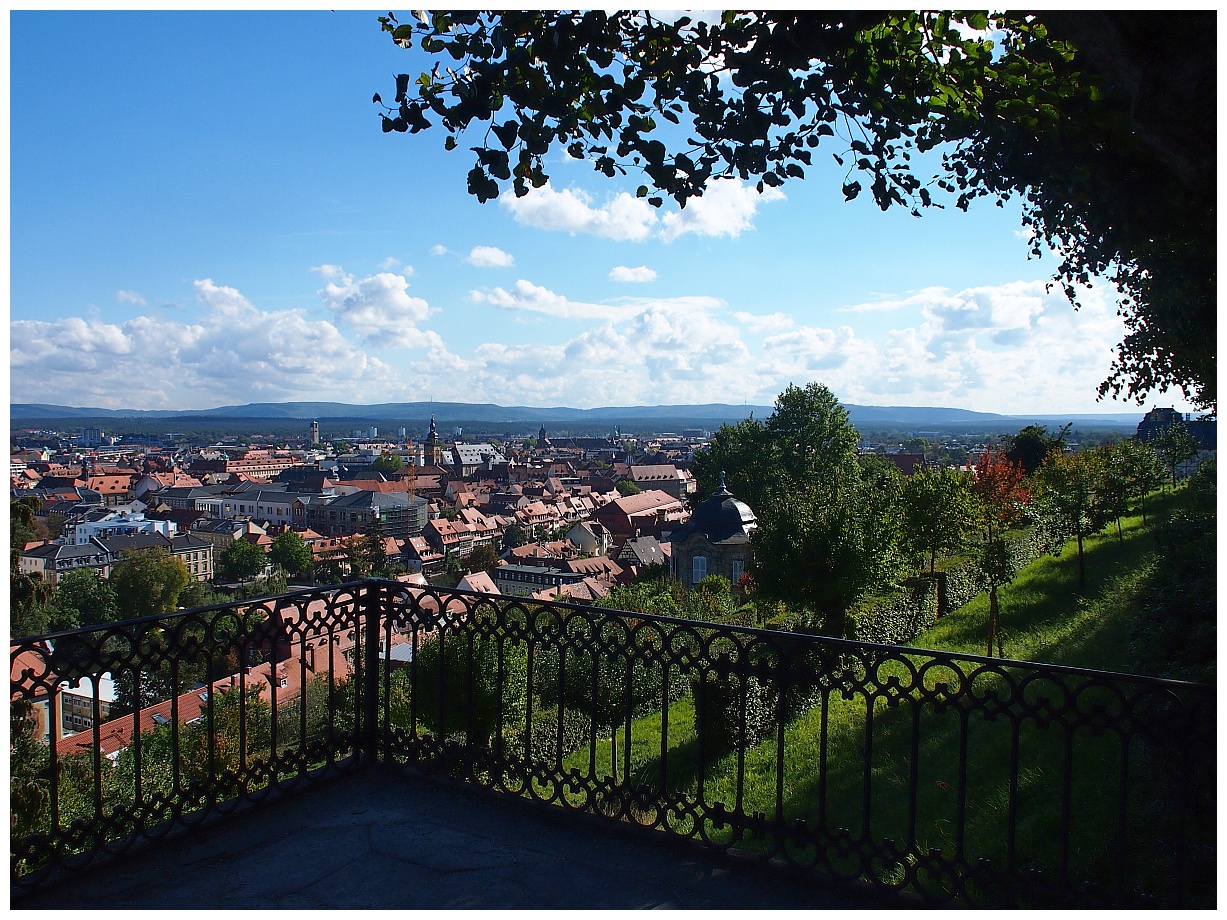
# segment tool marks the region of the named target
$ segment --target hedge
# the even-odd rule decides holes
[[[904,644],[935,623],[938,617],[947,615],[968,603],[988,587],[974,559],[965,556],[948,558],[932,575],[923,573],[893,589],[858,601],[848,612],[852,630],[850,638],[884,644]],[[1050,537],[1042,528],[1033,527],[1008,533],[1005,539],[1009,561],[1016,572],[1052,550]]]

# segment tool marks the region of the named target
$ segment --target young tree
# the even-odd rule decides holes
[[[439,55],[450,67],[396,76],[394,104],[382,108],[383,131],[416,133],[441,122],[447,148],[474,151],[467,187],[481,202],[496,199],[506,183],[520,197],[550,180],[545,168],[559,148],[610,178],[634,170],[646,176],[636,195],[659,207],[666,193],[682,204],[724,178],[756,181],[759,192],[805,175],[816,152],[829,150],[848,169],[841,190],[850,201],[867,185],[879,207],[903,206],[915,214],[946,199],[964,210],[975,197],[1019,198],[1037,256],[1049,247],[1060,254],[1056,277],[1072,300],[1092,276],[1107,273],[1120,291],[1126,334],[1101,392],[1142,396],[1178,385],[1205,406],[1214,403],[1216,379],[1216,215],[1213,198],[1218,143],[1213,120],[1202,117],[1201,100],[1212,98],[1217,78],[1215,48],[1187,41],[1213,28],[1212,13],[1046,12],[997,13],[800,11],[724,12],[717,21],[594,11],[431,11],[403,24],[390,14],[379,21],[396,45]],[[914,152],[943,149],[936,176],[915,175],[914,166],[936,161]],[[457,142],[457,133],[476,126],[478,145]],[[1172,60],[1181,61],[1179,79],[1171,78]]]
[[[115,592],[122,618],[128,619],[169,612],[175,609],[180,591],[190,582],[191,577],[182,561],[162,547],[126,551],[111,570],[109,581]]]
[[[1076,455],[1050,454],[1037,472],[1035,479],[1051,526],[1060,536],[1076,536],[1080,591],[1085,588],[1085,572],[1084,539],[1102,528],[1105,523],[1103,509],[1099,501],[1098,490],[1103,478],[1102,457],[1096,453],[1085,451]]]
[[[1180,465],[1196,456],[1199,448],[1199,442],[1182,421],[1176,421],[1165,431],[1151,441],[1156,452],[1162,460],[1170,474],[1173,488],[1177,486],[1177,472]]]
[[[266,554],[259,546],[245,539],[234,539],[218,556],[218,567],[223,578],[230,580],[246,581],[259,575],[264,569],[267,563]]]
[[[367,572],[375,577],[386,577],[388,573],[388,557],[385,545],[385,529],[381,519],[375,518],[364,532],[361,542],[362,553]]]
[[[921,560],[928,555],[928,571],[933,574],[938,556],[958,552],[966,543],[975,526],[975,502],[969,474],[957,470],[931,468],[916,472],[904,481],[902,493],[905,542],[912,556]]]
[[[527,536],[522,526],[517,523],[512,523],[504,532],[502,541],[504,548],[513,548],[524,545],[527,541]]]
[[[1107,444],[1094,449],[1098,456],[1099,480],[1096,488],[1097,500],[1105,520],[1115,520],[1119,543],[1123,544],[1123,534],[1121,518],[1127,514],[1131,488],[1131,465],[1129,456],[1119,445],[1127,442],[1120,442],[1116,444]]]
[[[291,575],[295,576],[310,572],[313,560],[312,550],[299,533],[287,529],[273,539],[268,555],[270,560]]]
[[[474,548],[465,561],[465,568],[468,572],[491,571],[498,565],[499,559],[497,552],[492,544],[483,544]]]
[[[81,568],[67,573],[60,578],[55,595],[48,607],[48,626],[52,631],[112,622],[120,619],[118,599],[113,586],[106,581],[96,569]]]
[[[370,468],[374,471],[390,474],[394,473],[402,469],[404,465],[403,459],[397,454],[385,451],[372,463]]]
[[[460,629],[443,629],[425,641],[417,656],[418,681],[414,689],[420,720],[442,738],[463,732],[468,744],[484,747],[489,745],[500,723],[507,728],[523,725],[527,700],[527,648],[524,644],[490,637],[480,632],[480,623],[473,622]]]
[[[1009,438],[1005,456],[1013,463],[1021,466],[1025,475],[1030,476],[1038,470],[1047,456],[1054,452],[1062,452],[1064,448],[1069,425],[1064,426],[1058,435],[1049,435],[1045,426],[1029,425],[1020,430],[1018,434]]]
[[[20,568],[20,557],[26,543],[34,541],[36,532],[34,508],[30,502],[11,500],[10,505],[10,625],[11,637],[20,637],[41,635],[47,632],[47,618],[45,607],[53,597],[54,588],[36,573],[21,573]]]
[[[1166,480],[1166,471],[1162,460],[1149,443],[1134,438],[1121,441],[1115,447],[1116,454],[1127,470],[1129,493],[1130,499],[1136,501],[1142,516],[1143,524],[1147,524],[1146,513],[1146,499],[1150,493],[1160,488]]]
[[[1012,580],[1015,574],[1004,538],[1006,532],[1021,520],[1023,509],[1031,501],[1030,490],[1023,484],[1024,474],[1021,466],[1011,463],[1004,455],[989,448],[977,459],[971,488],[977,500],[977,517],[981,538],[978,564],[989,586],[989,623],[987,655],[992,658],[995,643],[1000,657],[1004,657],[999,628],[998,588]]]

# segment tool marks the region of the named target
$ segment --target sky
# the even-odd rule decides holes
[[[10,12],[10,402],[139,409],[187,409],[299,400],[368,403],[427,400],[572,407],[722,403],[770,405],[786,385],[819,381],[847,404],[946,407],[1010,414],[1142,412],[1135,403],[1095,399],[1124,330],[1111,289],[1101,283],[1084,292],[1079,312],[1049,283],[1056,258],[1031,258],[1017,207],[980,201],[965,214],[952,207],[916,218],[899,209],[881,212],[867,195],[846,203],[839,189],[847,174],[822,147],[808,176],[760,196],[748,182],[721,181],[683,211],[667,199],[660,211],[633,197],[641,176],[610,180],[559,152],[549,155],[551,183],[532,195],[479,204],[464,187],[476,134],[448,153],[439,128],[414,136],[383,133],[372,95],[394,96],[395,74],[429,70],[429,56],[397,48],[380,30],[375,12]],[[1174,392],[1146,404],[1191,408]]]

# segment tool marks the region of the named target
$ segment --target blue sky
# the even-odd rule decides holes
[[[441,133],[383,135],[371,94],[393,95],[395,73],[429,69],[424,57],[398,49],[380,32],[375,12],[10,13],[10,400],[115,408],[204,408],[257,401],[328,400],[361,403],[427,399],[539,406],[770,402],[788,384],[820,380],[847,404],[950,406],[1011,414],[1140,411],[1135,405],[1094,399],[1123,330],[1107,287],[1090,290],[1079,313],[1046,284],[1055,259],[1028,260],[1017,208],[933,211],[920,219],[839,193],[844,173],[821,149],[809,176],[765,197],[735,181],[721,183],[681,213],[671,202],[658,212],[632,196],[641,179],[607,180],[585,164],[553,155],[550,186],[529,198],[478,204],[464,189],[474,138],[448,154]],[[1156,404],[1189,408],[1171,393]]]

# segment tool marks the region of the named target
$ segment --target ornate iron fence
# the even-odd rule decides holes
[[[13,643],[12,876],[15,889],[40,884],[52,874],[366,762],[385,763],[767,859],[779,859],[825,879],[914,892],[929,902],[1000,906],[1209,905],[1215,899],[1215,696],[1213,687],[855,642],[378,581],[367,582],[71,632]],[[90,677],[93,728],[50,745],[41,742],[33,707],[45,703],[54,722],[57,694]],[[99,676],[113,674],[123,715],[103,721]]]

